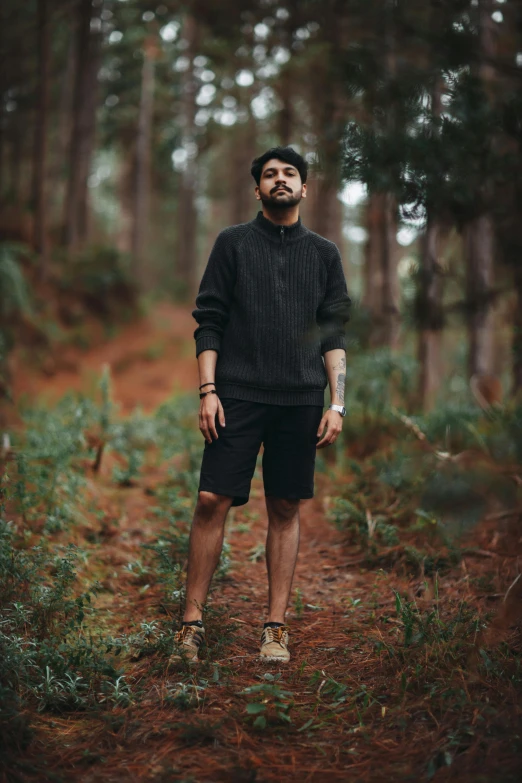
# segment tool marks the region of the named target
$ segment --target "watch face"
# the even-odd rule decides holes
[[[341,415],[344,417],[346,414],[346,408],[343,406],[342,408]]]

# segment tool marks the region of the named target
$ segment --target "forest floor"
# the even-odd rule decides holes
[[[261,475],[256,471],[248,505],[230,511],[226,531],[231,566],[214,584],[207,617],[208,644],[197,668],[168,669],[165,652],[152,644],[150,654],[124,655],[119,665],[137,697],[95,711],[32,714],[33,741],[5,780],[102,781],[219,781],[267,783],[282,780],[316,783],[323,781],[516,781],[522,768],[522,724],[520,638],[513,630],[502,634],[502,651],[478,650],[482,619],[493,616],[516,570],[516,559],[496,553],[492,529],[480,528],[468,553],[441,575],[411,574],[400,557],[367,558],[328,517],[332,497],[349,493],[350,478],[332,464],[316,475],[316,497],[302,502],[300,551],[288,616],[291,656],[289,665],[263,664],[256,657],[267,606],[267,581],[263,550],[267,524]],[[166,467],[145,465],[131,486],[116,486],[109,476],[115,459],[108,453],[98,474],[88,476],[88,490],[105,513],[102,522],[92,517],[88,525],[59,535],[56,542],[80,544],[88,553],[80,578],[86,583],[95,578],[102,587],[95,600],[99,625],[115,636],[136,633],[143,623],[177,623],[162,599],[161,586],[146,575],[138,578],[130,565],[143,557],[143,545],[156,541],[165,523],[153,511],[156,490],[166,479]],[[107,362],[111,366],[114,398],[126,416],[138,405],[149,413],[177,392],[197,392],[198,378],[192,338],[193,324],[189,309],[164,305],[137,324],[123,328],[114,339],[77,357],[77,365],[45,375],[17,366],[14,379],[16,398],[55,400],[72,388],[85,390]]]

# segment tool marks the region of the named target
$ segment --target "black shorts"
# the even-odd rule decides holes
[[[219,437],[210,443],[205,441],[198,491],[206,491],[233,497],[232,506],[244,505],[249,500],[250,486],[261,444],[263,444],[262,469],[265,495],[289,499],[304,499],[313,497],[317,434],[324,407],[304,405],[277,405],[253,402],[229,398],[220,398],[225,414],[225,427],[221,426],[216,415],[216,429]]]

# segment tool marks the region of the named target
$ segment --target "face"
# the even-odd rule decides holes
[[[306,196],[306,184],[302,183],[298,170],[290,164],[276,159],[271,159],[264,164],[259,185],[255,187],[256,198],[266,205],[272,208],[280,208],[284,209],[295,206]]]

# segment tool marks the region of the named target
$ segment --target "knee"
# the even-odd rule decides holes
[[[266,500],[269,513],[269,522],[272,524],[286,525],[292,522],[298,512],[300,500],[293,500],[282,498],[268,497]]]
[[[227,512],[232,502],[232,497],[221,495],[207,491],[199,491],[196,512],[198,518],[204,520],[210,520]]]

